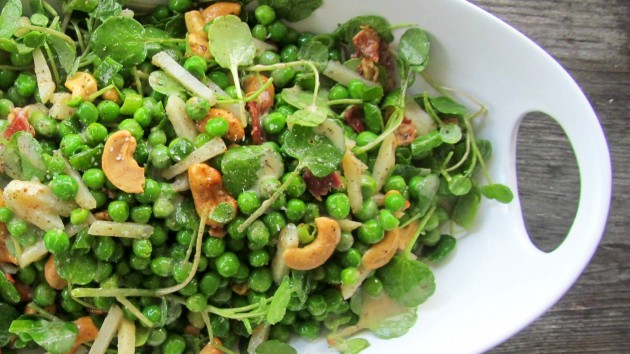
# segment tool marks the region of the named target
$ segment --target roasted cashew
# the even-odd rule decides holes
[[[81,97],[85,100],[87,100],[89,96],[97,91],[97,82],[95,78],[91,75],[85,72],[76,72],[74,76],[65,82],[65,87],[72,92],[72,97]]]
[[[224,202],[230,204],[234,210],[236,216],[237,206],[237,201],[223,188],[222,177],[219,171],[205,164],[199,163],[191,166],[188,170],[188,175],[190,183],[190,189],[198,215],[209,215],[220,203]],[[207,218],[206,224],[213,228],[221,228],[223,225]]]
[[[239,119],[227,110],[219,108],[212,108],[208,113],[205,118],[200,121],[196,121],[197,129],[201,132],[205,132],[205,127],[207,123],[210,119],[219,118],[224,118],[228,122],[229,128],[226,136],[229,141],[234,142],[238,142],[243,140],[245,133],[244,129]]]
[[[387,232],[384,238],[379,242],[373,245],[366,251],[362,257],[362,266],[369,270],[375,270],[387,264],[393,257],[398,249],[400,232],[398,228]]]
[[[203,32],[193,32],[188,34],[187,38],[190,51],[193,55],[199,56],[205,59],[212,59],[212,55],[209,49],[209,44],[207,35]]]
[[[399,230],[399,234],[398,249],[400,251],[404,251],[413,238],[414,235],[418,228],[419,224],[416,220],[407,226]]]
[[[241,6],[239,3],[227,2],[219,2],[209,6],[201,11],[201,12],[206,24],[221,16],[233,15],[238,16],[241,12]]]
[[[73,346],[69,353],[70,354],[74,354],[81,345],[85,343],[92,342],[95,340],[99,332],[99,330],[94,324],[90,316],[85,316],[77,319],[72,322],[77,326],[78,332]]]
[[[121,98],[117,90],[118,89],[113,88],[102,94],[104,95],[100,96],[105,100],[110,100],[115,102],[119,104],[123,103],[122,102]]]
[[[203,32],[203,28],[206,23],[202,16],[201,12],[196,10],[186,12],[184,17],[187,30],[190,33],[194,33]]]
[[[273,85],[269,85],[256,99],[256,102],[261,115],[266,112],[272,107],[274,103],[275,93],[275,89]],[[244,87],[246,95],[249,95],[254,93],[262,87],[268,80],[267,76],[261,75],[254,75],[249,77],[245,80]]]
[[[54,262],[54,255],[51,255],[45,264],[44,269],[44,273],[46,282],[53,288],[57,290],[61,290],[65,288],[68,283],[65,279],[61,278],[56,269]]]
[[[287,266],[292,269],[301,270],[311,270],[325,263],[330,258],[339,242],[340,242],[341,230],[338,222],[330,218],[324,217],[319,217],[314,220],[318,231],[316,239],[313,242],[302,248],[291,248],[286,250],[283,257]]]
[[[144,168],[140,167],[135,160],[133,155],[137,145],[136,140],[128,130],[119,130],[110,136],[105,144],[102,157],[102,168],[106,176],[116,187],[125,192],[130,193],[142,193],[145,183]]]

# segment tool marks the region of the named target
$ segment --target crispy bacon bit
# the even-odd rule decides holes
[[[357,49],[359,55],[364,57],[374,62],[379,62],[379,46],[381,41],[379,36],[377,32],[369,27],[365,26],[361,26],[362,30],[357,33],[353,38],[353,42]]]
[[[249,101],[247,105],[251,114],[252,126],[251,130],[252,140],[255,145],[259,145],[265,142],[265,139],[262,133],[261,121],[260,120],[258,104],[253,101]]]
[[[27,285],[18,281],[14,281],[13,283],[20,296],[21,301],[25,302],[27,301],[31,301],[32,299],[32,289]]]
[[[4,136],[6,139],[10,139],[12,135],[19,131],[26,131],[35,137],[35,131],[33,127],[29,124],[27,114],[27,110],[19,108],[15,108],[8,116],[8,120],[9,124],[4,132]]]
[[[379,79],[380,73],[379,68],[376,63],[367,58],[363,57],[357,69],[358,73],[365,78],[369,80],[377,82]]]
[[[357,105],[351,105],[344,113],[344,120],[355,132],[360,133],[364,131],[365,129],[363,122],[363,116],[361,108]]]
[[[391,51],[390,51],[388,43],[385,41],[381,40],[379,48],[379,63],[385,70],[387,74],[386,87],[385,86],[386,91],[390,91],[394,89],[395,85],[394,77],[395,77],[396,61]]]
[[[332,189],[337,189],[342,187],[342,181],[338,173],[334,172],[324,177],[317,177],[312,174],[307,168],[303,173],[303,177],[307,185],[309,191],[313,197],[319,199],[323,196],[328,194]]]
[[[416,129],[410,119],[404,118],[401,124],[394,133],[396,138],[395,142],[396,146],[402,146],[410,144],[416,137]]]

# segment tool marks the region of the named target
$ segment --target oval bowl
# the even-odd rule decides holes
[[[483,199],[476,225],[470,233],[461,239],[454,255],[435,268],[437,289],[434,295],[419,308],[418,321],[408,334],[396,339],[381,340],[365,333],[371,344],[366,353],[473,353],[485,351],[508,339],[541,315],[567,291],[588,264],[602,236],[609,209],[611,186],[611,168],[608,147],[597,117],[585,96],[569,74],[544,50],[516,30],[487,12],[464,0],[405,0],[393,1],[365,0],[328,1],[308,19],[298,24],[297,28],[315,32],[330,31],[351,17],[362,14],[375,14],[385,17],[393,24],[404,23],[417,24],[430,34],[432,49],[428,73],[437,82],[465,93],[485,105],[489,112],[479,126],[481,136],[493,143],[493,156],[489,162],[489,170],[494,181],[506,184],[517,194],[516,157],[516,138],[520,122],[527,113],[537,111],[546,113],[558,122],[571,142],[578,163],[581,189],[576,217],[563,243],[554,252],[544,253],[533,245],[526,231],[518,198],[506,205]],[[298,352],[320,353],[328,350],[324,340],[313,342],[297,341]]]

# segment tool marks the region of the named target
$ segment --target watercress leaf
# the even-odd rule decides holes
[[[41,156],[42,156],[43,151],[39,142],[28,132],[21,131],[12,135],[11,139],[15,144],[19,152],[22,175],[23,180],[29,180],[36,178],[43,181],[46,177],[46,170],[45,165]]]
[[[235,69],[240,66],[251,65],[255,57],[256,49],[250,29],[248,25],[235,16],[231,15],[220,17],[213,21],[208,30],[208,36],[210,45],[210,49],[216,61],[222,68]]]
[[[19,312],[13,307],[5,303],[0,302],[0,348],[5,346],[10,342],[12,335],[8,332],[12,321],[19,317]]]
[[[315,61],[313,62],[324,63],[328,61],[329,53],[328,47],[324,44],[318,41],[311,40],[301,47],[298,52],[298,58],[302,60]]]
[[[72,71],[76,58],[76,49],[72,47],[69,43],[60,38],[56,36],[48,35],[47,42],[51,47],[56,54],[59,63],[66,73],[70,73]]]
[[[418,72],[422,70],[429,57],[430,43],[426,32],[418,28],[409,28],[401,37],[399,47],[399,54],[402,60],[415,71]]]
[[[0,270],[0,299],[4,301],[12,304],[16,304],[20,302],[20,296],[17,290],[13,284],[8,280],[4,272]]]
[[[363,107],[364,115],[364,122],[367,130],[377,133],[381,131],[384,127],[384,124],[381,110],[377,105],[370,103],[364,103]]]
[[[322,0],[260,0],[259,5],[269,5],[274,9],[279,17],[291,22],[296,22],[308,17],[318,8],[322,5]]]
[[[90,12],[89,15],[100,20],[100,21],[104,21],[111,17],[115,16],[119,16],[122,10],[122,6],[118,1],[114,0],[100,0],[94,11]]]
[[[448,182],[448,188],[451,193],[457,196],[461,196],[466,194],[470,191],[472,187],[472,183],[471,179],[460,174],[459,174],[452,177]]]
[[[18,53],[18,48],[16,43],[14,40],[7,38],[0,38],[0,50],[3,50],[10,53],[14,54]]]
[[[71,0],[69,1],[63,1],[63,7],[64,13],[69,13],[73,10],[89,13],[97,7],[99,0]]]
[[[473,187],[469,193],[458,198],[451,213],[451,219],[460,226],[468,230],[473,225],[480,204],[481,196],[479,189]]]
[[[279,322],[284,318],[291,296],[292,291],[291,291],[289,278],[285,276],[285,277],[278,288],[274,294],[267,313],[266,319],[269,324],[275,324]]]
[[[0,38],[11,38],[15,32],[20,26],[19,19],[22,14],[22,0],[9,0],[5,5],[0,15]]]
[[[351,43],[354,36],[360,31],[362,26],[367,26],[378,32],[381,39],[389,43],[393,41],[394,37],[389,23],[384,17],[369,15],[358,16],[349,20],[340,26],[333,32],[333,36],[347,43]]]
[[[227,191],[232,195],[237,195],[247,190],[255,189],[258,181],[262,179],[261,177],[271,175],[278,178],[284,173],[283,167],[282,158],[270,145],[264,144],[257,146],[243,146],[230,149],[224,154],[221,160],[221,169],[223,177],[223,184]]]
[[[433,108],[436,112],[444,114],[451,115],[463,116],[467,114],[467,109],[461,104],[446,96],[430,97],[429,100]]]
[[[378,103],[382,98],[384,93],[383,91],[383,87],[381,86],[375,85],[377,86],[372,86],[365,89],[361,99],[365,102],[369,102]]]
[[[255,351],[256,354],[297,354],[296,350],[288,344],[277,340],[267,340],[258,346]]]
[[[144,28],[139,22],[131,18],[119,16],[115,16],[107,19],[95,30],[90,38],[90,45],[93,51],[100,57],[104,58],[108,56],[124,66],[128,67],[137,65],[141,63],[145,60],[147,53],[145,45]]]
[[[307,300],[309,291],[311,284],[311,277],[309,272],[303,271],[291,270],[291,287],[296,296],[300,299],[301,303],[305,303]]]
[[[299,109],[305,109],[313,104],[313,96],[312,92],[303,91],[299,86],[295,86],[295,87],[283,89],[280,94],[281,98],[288,104]],[[328,103],[328,99],[324,95],[324,93],[320,91],[321,94],[315,99],[315,105],[321,109],[325,110],[327,112],[327,116],[334,116],[334,112],[329,108]]]
[[[112,83],[113,77],[123,69],[123,65],[111,58],[108,57],[101,61],[101,62],[95,70],[94,75],[100,88],[108,85]],[[149,82],[151,82],[151,78],[149,78]],[[152,72],[155,73],[156,71]]]
[[[176,80],[164,72],[160,70],[151,72],[148,81],[151,88],[155,91],[162,94],[169,96],[179,96],[182,94],[188,94],[188,91]]]
[[[409,308],[416,307],[424,302],[432,295],[435,290],[435,281],[434,276],[430,268],[425,264],[417,260],[412,260],[405,257],[397,255],[385,266],[381,268],[377,271],[378,277],[382,280],[385,292],[394,300],[401,305]]]
[[[317,177],[325,177],[336,170],[345,152],[336,147],[327,136],[316,134],[313,128],[296,125],[287,133],[285,140],[284,147],[287,154],[299,160],[303,167],[308,168],[313,175]]]
[[[86,285],[92,281],[96,274],[98,266],[96,260],[92,257],[88,255],[82,255],[66,253],[62,253],[54,258],[56,268],[60,276],[72,284],[82,285]]]
[[[315,127],[319,125],[325,121],[328,114],[327,110],[321,107],[315,105],[311,105],[303,109],[300,109],[295,112],[287,117],[287,123],[290,127],[294,124],[300,125],[308,127]]]
[[[10,332],[16,334],[22,338],[25,336],[29,337],[39,345],[52,354],[62,354],[70,352],[75,342],[78,332],[77,325],[71,322],[38,320],[26,319],[21,318],[13,321],[9,329]]]
[[[452,235],[440,235],[440,239],[436,245],[431,247],[427,247],[423,248],[422,253],[425,258],[430,261],[435,262],[439,261],[443,259],[448,255],[455,249],[457,241]]]
[[[403,177],[406,181],[416,176],[426,176],[430,174],[431,170],[427,168],[417,167],[412,165],[408,165],[396,164],[393,169],[391,174]]]
[[[455,144],[461,140],[462,136],[461,128],[456,124],[446,124],[440,128],[439,133],[443,142],[449,144]]]
[[[371,330],[374,335],[380,338],[385,339],[397,338],[405,335],[416,322],[417,318],[417,312],[416,308],[410,308],[405,311],[393,316],[388,317],[368,328]]]
[[[510,203],[513,199],[513,193],[510,188],[505,185],[496,183],[494,184],[486,185],[481,188],[481,192],[485,197],[490,199],[494,199],[502,203]]]
[[[330,313],[324,320],[324,326],[328,329],[333,332],[337,331],[340,326],[348,324],[352,320],[353,316],[349,313],[340,314]]]
[[[359,353],[370,346],[370,345],[369,341],[363,338],[355,338],[345,341],[344,346],[344,350],[339,350],[343,354],[357,354]]]

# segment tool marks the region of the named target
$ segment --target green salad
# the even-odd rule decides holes
[[[321,6],[321,0],[261,0],[256,3],[173,0],[158,6],[112,0],[73,0],[52,4],[42,0],[7,0],[0,14],[0,349],[3,354],[37,347],[53,354],[82,352],[97,353],[295,353],[290,338],[327,339],[328,346],[342,353],[358,353],[371,345],[360,335],[368,330],[381,339],[403,336],[416,322],[418,307],[433,294],[436,286],[431,266],[447,258],[456,247],[456,235],[472,226],[483,196],[506,204],[513,198],[509,187],[491,181],[485,165],[491,151],[491,143],[475,137],[472,121],[486,113],[483,106],[471,109],[454,99],[456,92],[438,84],[423,70],[431,63],[429,34],[414,25],[391,24],[383,17],[368,15],[353,17],[330,33],[298,32],[289,24],[307,18]],[[410,88],[418,79],[428,83],[432,92],[413,92]]]

